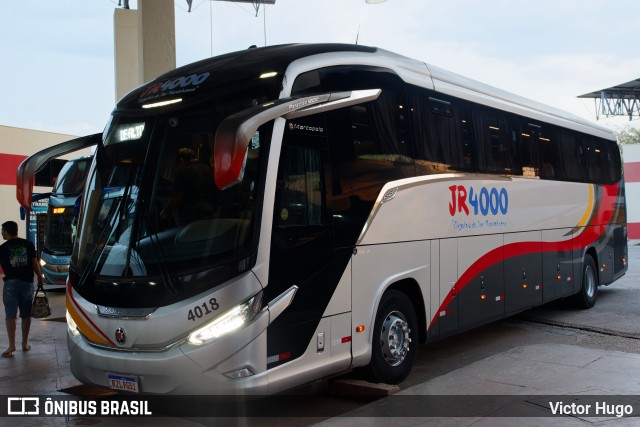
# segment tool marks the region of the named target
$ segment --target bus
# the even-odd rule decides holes
[[[25,221],[25,235],[27,240],[31,241],[34,245],[38,259],[40,258],[44,241],[46,218],[48,207],[48,201],[49,193],[42,194],[34,194],[32,198],[32,202],[28,213],[21,205],[20,210],[20,219]]]
[[[84,137],[33,155],[20,166],[17,194],[23,204],[28,201],[30,176],[46,158],[97,143],[83,198],[67,285],[68,344],[71,370],[80,382],[126,391],[157,394],[270,394],[354,370],[374,382],[399,383],[408,376],[420,346],[563,297],[586,309],[595,304],[598,287],[611,284],[627,271],[627,234],[624,187],[619,150],[612,132],[588,121],[415,60],[374,47],[336,44],[297,44],[256,48],[223,55],[175,69],[124,96],[117,104],[103,133]]]
[[[82,193],[92,157],[86,156],[65,162],[60,172],[49,196],[44,230],[44,240],[40,254],[40,262],[45,280],[45,285],[49,288],[58,288],[65,289],[73,243],[75,236],[75,213],[74,206]]]

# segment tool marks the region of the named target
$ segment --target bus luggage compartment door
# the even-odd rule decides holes
[[[541,231],[535,231],[521,233],[505,234],[505,262],[504,266],[505,276],[505,306],[506,314],[510,315],[529,308],[542,304],[542,264]],[[518,255],[510,257],[511,249],[519,245]]]
[[[440,276],[439,283],[439,299],[441,306],[435,316],[436,321],[432,327],[431,338],[440,338],[457,333],[459,326],[459,312],[458,308],[459,300],[455,286],[458,279],[458,239],[442,239],[439,243],[439,254],[440,258],[439,267]]]
[[[576,256],[572,241],[572,229],[556,229],[554,230],[542,230],[542,236],[543,246],[546,246],[553,250],[545,250],[542,257],[543,265],[543,303],[574,294],[574,276],[573,265],[574,257]]]
[[[459,238],[458,243],[458,270],[460,276],[458,282],[459,289],[460,329],[466,329],[492,321],[503,317],[505,310],[504,302],[505,298],[503,274],[503,235],[499,234]]]

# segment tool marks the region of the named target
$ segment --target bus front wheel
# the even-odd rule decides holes
[[[382,297],[376,316],[373,333],[371,362],[365,369],[366,375],[371,382],[397,384],[405,379],[410,372],[417,353],[418,339],[418,325],[414,307],[408,297],[402,292],[395,290],[388,290]]]
[[[584,261],[582,268],[582,282],[580,291],[574,295],[573,300],[574,304],[579,308],[586,309],[593,307],[595,305],[597,297],[597,273],[595,261],[593,259],[591,255],[586,255]]]

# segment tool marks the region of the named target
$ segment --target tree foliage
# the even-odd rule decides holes
[[[615,132],[618,140],[618,143],[622,145],[635,144],[640,144],[640,129],[628,126],[623,129],[617,132]]]

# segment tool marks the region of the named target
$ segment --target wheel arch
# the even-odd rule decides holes
[[[427,319],[424,300],[422,292],[418,283],[414,278],[405,278],[392,283],[384,290],[383,294],[389,290],[393,289],[402,292],[410,299],[415,311],[418,323],[419,343],[425,343],[427,338],[427,330],[426,332]]]

